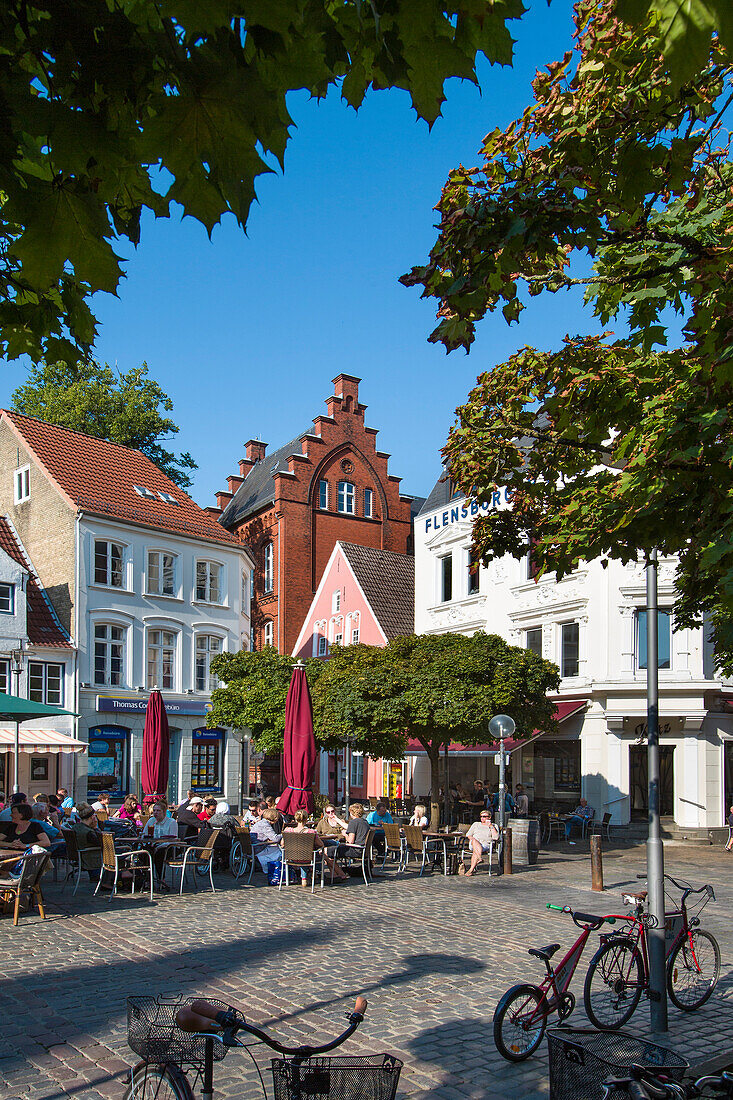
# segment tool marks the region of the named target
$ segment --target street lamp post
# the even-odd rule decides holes
[[[647,878],[649,894],[649,913],[653,920],[648,932],[649,949],[650,1015],[652,1031],[665,1033],[668,1029],[666,989],[664,892],[664,857],[660,826],[660,781],[658,695],[658,609],[657,552],[655,548],[648,555],[646,566],[647,686],[648,835],[647,844]]]
[[[350,796],[351,751],[355,739],[353,735],[349,735],[345,738],[344,759],[345,774],[344,777],[344,789],[345,811],[348,818]]]
[[[503,853],[506,805],[506,781],[504,739],[511,736],[516,728],[514,720],[508,715],[500,714],[493,717],[489,723],[489,730],[493,738],[498,738],[500,745],[499,786],[499,826]]]
[[[249,798],[250,747],[252,733],[249,728],[242,728],[232,730],[233,737],[240,745],[240,770],[239,793],[239,810],[241,816],[244,812],[246,802]]]

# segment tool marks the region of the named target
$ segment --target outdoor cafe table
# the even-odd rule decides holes
[[[442,831],[438,832],[424,831],[424,837],[425,841],[435,845],[441,842],[443,851],[444,877],[448,875],[448,852],[455,853],[459,850],[459,841],[465,837],[465,833],[459,832],[448,832]]]

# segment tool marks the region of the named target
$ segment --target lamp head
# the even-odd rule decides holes
[[[489,731],[494,738],[502,739],[511,737],[515,730],[516,726],[514,721],[509,715],[503,714],[493,716],[489,723]]]

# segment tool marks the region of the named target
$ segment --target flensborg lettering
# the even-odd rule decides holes
[[[438,530],[457,522],[464,521],[469,517],[474,518],[481,512],[485,513],[509,504],[509,496],[507,488],[494,491],[490,502],[465,502],[461,505],[450,506],[450,509],[425,520],[425,531]]]

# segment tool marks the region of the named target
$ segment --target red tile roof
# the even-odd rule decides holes
[[[26,593],[27,597],[27,630],[30,644],[58,648],[71,648],[70,641],[57,620],[39,584],[24,550],[6,517],[0,517],[0,547],[15,561],[27,570],[29,575]]]
[[[138,450],[95,438],[12,411],[0,410],[0,415],[29,449],[72,506],[95,515],[115,517],[136,525],[162,529],[205,540],[241,546],[239,540],[202,509],[149,459]],[[151,491],[152,497],[141,496],[135,490],[135,486]],[[176,503],[161,499],[160,493],[172,495]]]

